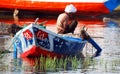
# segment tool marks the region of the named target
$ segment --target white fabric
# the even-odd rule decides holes
[[[75,13],[77,10],[75,6],[71,4],[69,5],[67,5],[65,9],[65,12],[68,13]]]

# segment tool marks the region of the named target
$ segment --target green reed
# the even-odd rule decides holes
[[[3,58],[6,53],[12,53],[8,50],[4,50],[0,49],[0,59]]]
[[[102,58],[100,59],[95,60],[97,59],[92,59],[95,61],[91,63],[95,63],[93,64],[91,65],[95,67],[92,69],[99,69],[103,71],[104,72],[115,72],[119,71],[120,61],[120,59],[111,59],[107,60]]]
[[[0,59],[3,58],[4,54],[3,55],[3,50],[0,49]]]
[[[64,61],[63,58],[59,58],[61,59],[57,59],[57,67],[56,65],[57,69],[61,70],[59,69],[63,69],[63,65]]]
[[[78,67],[81,63],[81,59],[79,59],[75,56],[73,57],[59,58],[53,57],[55,58],[49,57],[40,56],[42,57],[35,59],[35,67],[37,71],[44,71],[42,70],[49,71],[53,71],[54,72],[59,70],[63,70],[64,71],[68,69],[68,68],[72,68],[72,70],[74,70],[78,68]],[[88,64],[84,64],[84,66],[88,66]],[[87,63],[90,61],[86,62]],[[38,70],[39,69],[41,70]]]
[[[52,58],[51,57],[47,57],[45,62],[45,66],[46,70],[55,71],[56,69],[56,64],[57,58],[56,57]]]
[[[38,72],[39,68],[39,62],[38,58],[35,58],[35,70],[37,70]]]
[[[79,64],[80,64],[80,60],[75,56],[76,57],[72,57],[70,61],[71,61],[72,65],[72,69],[74,70],[77,69]]]
[[[3,64],[1,65],[0,66],[0,71],[6,71],[8,69],[8,65]]]
[[[120,60],[117,60],[109,61],[102,58],[103,59],[92,59],[89,57],[84,58],[80,58],[78,59],[75,55],[74,57],[72,56],[67,57],[63,58],[51,57],[40,56],[42,57],[35,58],[35,64],[34,66],[35,72],[51,72],[64,71],[71,70],[76,71],[77,69],[86,70],[90,70],[88,69],[93,70],[101,69],[101,70],[106,72],[111,71],[115,71],[119,69],[116,67],[120,66]]]
[[[118,60],[112,60],[112,65],[111,63],[112,67],[111,69],[112,71],[119,70],[118,68],[120,65],[120,59],[116,59]]]

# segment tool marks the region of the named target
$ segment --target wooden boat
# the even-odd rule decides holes
[[[13,41],[14,47],[14,58],[21,57],[37,57],[42,55],[44,56],[57,57],[72,56],[79,55],[80,51],[81,53],[84,47],[87,42],[87,41],[91,43],[97,50],[95,54],[95,56],[101,55],[100,54],[102,50],[92,38],[90,38],[90,36],[85,32],[82,33],[86,33],[87,36],[89,36],[89,39],[84,39],[83,41],[83,38],[76,38],[69,36],[65,36],[59,35],[46,29],[42,26],[42,27],[36,24],[37,23],[33,23],[31,24],[17,32],[15,36],[14,37]]]
[[[82,39],[80,38],[76,38],[65,36],[64,37],[59,35],[57,35],[57,34],[43,28],[40,28],[40,26],[33,24],[31,24],[25,28],[21,30],[17,33],[16,34],[14,38],[16,40],[12,40],[14,41],[14,51],[16,55],[14,56],[17,56],[16,52],[17,54],[19,51],[20,56],[23,57],[27,57],[31,56],[33,57],[42,55],[44,56],[48,56],[55,57],[53,56],[59,57],[69,55],[75,55],[81,52],[87,41],[82,41]]]
[[[111,12],[115,10],[120,10],[120,0],[1,0],[0,3],[0,8],[7,9],[13,9],[28,10],[35,10],[46,13],[52,13],[52,14],[64,12],[64,9],[66,5],[71,4],[75,5],[76,9],[77,7],[77,12],[79,15],[84,13],[92,14],[97,15],[94,13],[98,13],[103,14]]]

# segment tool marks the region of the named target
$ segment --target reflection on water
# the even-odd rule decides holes
[[[61,69],[54,72],[46,71],[48,72],[44,71],[47,73],[54,74],[63,74],[61,73],[71,74],[78,73],[83,74],[87,73],[85,74],[102,74],[100,73],[109,74],[119,74],[120,72],[120,57],[119,59],[120,55],[120,38],[119,40],[120,34],[120,28],[116,27],[108,28],[110,27],[93,27],[95,28],[89,27],[88,30],[88,32],[99,45],[103,50],[101,56],[97,57],[92,60],[87,58],[85,58],[83,63],[81,65],[81,61],[78,61],[78,68],[74,70],[70,69],[72,70],[61,70]],[[36,62],[32,59],[33,60],[27,59],[13,59],[13,54],[11,53],[7,53],[9,54],[5,54],[3,58],[0,59],[0,74],[30,74],[34,73],[36,74],[36,71],[40,68],[37,68],[32,64]],[[49,29],[53,30],[52,29],[56,27],[54,26],[48,26],[48,30]],[[85,51],[89,53],[88,51],[91,51],[89,50]],[[80,28],[76,29],[77,30]],[[9,44],[4,44],[7,45]],[[90,47],[89,49],[91,49]],[[45,63],[44,61],[43,63]],[[40,65],[39,63],[38,65]],[[1,43],[2,45],[2,42]]]

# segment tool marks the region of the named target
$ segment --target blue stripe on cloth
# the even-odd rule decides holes
[[[110,12],[114,11],[115,8],[120,5],[120,0],[109,0],[104,3],[106,7],[110,10]]]
[[[111,21],[107,23],[106,22],[106,26],[111,28],[115,27],[119,27],[119,24],[117,22]]]
[[[75,41],[73,42],[77,41],[75,42],[81,42],[82,40],[82,38],[75,38],[67,36],[63,36],[63,38],[70,41]]]
[[[54,51],[52,51],[58,54],[71,55],[75,55],[75,54],[80,52],[80,50],[81,52],[86,42],[83,42],[81,38],[74,38],[66,36],[62,37],[64,38],[56,37],[53,39],[54,43],[53,41],[54,45]]]

